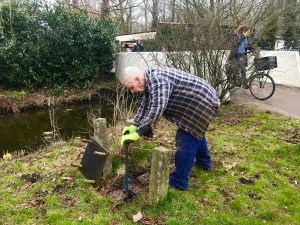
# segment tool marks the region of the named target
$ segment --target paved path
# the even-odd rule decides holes
[[[263,101],[255,99],[251,94],[249,90],[240,89],[235,92],[231,98],[231,102],[236,102],[244,104],[248,104],[255,105],[260,108],[280,113],[288,116],[292,118],[299,119],[300,121],[300,88],[291,87],[280,85],[276,85],[276,89],[274,95],[270,99]]]

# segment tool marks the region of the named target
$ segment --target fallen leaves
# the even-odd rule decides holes
[[[291,129],[288,129],[284,132],[287,137],[285,140],[287,142],[293,144],[299,144],[300,142],[300,133],[299,129],[293,128],[289,128]]]
[[[234,163],[228,164],[223,163],[224,168],[227,170],[231,170],[237,166],[235,165],[239,164],[236,162],[232,162]]]

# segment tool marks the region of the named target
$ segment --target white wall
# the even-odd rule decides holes
[[[299,52],[295,51],[261,51],[261,55],[262,57],[267,56],[277,56],[277,68],[271,70],[270,74],[274,79],[275,83],[289,86],[300,87],[300,59]]]
[[[151,39],[155,38],[156,34],[156,32],[143,32],[141,33],[130,34],[124,35],[120,35],[116,37],[116,41],[122,42],[129,41],[136,41],[138,39],[142,39],[140,40],[147,39]]]
[[[140,68],[143,72],[148,66],[149,68],[154,67],[160,65],[166,65],[166,57],[165,53],[161,52],[128,52],[124,53],[118,53],[117,55],[115,67],[116,77],[119,79],[121,73],[127,65],[128,66],[136,66]]]
[[[293,51],[261,51],[261,57],[268,56],[277,56],[277,61],[278,67],[271,70],[270,74],[274,79],[277,84],[281,84],[289,86],[300,87],[300,59],[299,52]],[[117,79],[122,71],[126,66],[138,66],[142,71],[147,67],[151,67],[159,65],[166,65],[166,57],[165,53],[161,52],[130,52],[128,53],[121,53],[117,54],[116,67],[116,73]]]

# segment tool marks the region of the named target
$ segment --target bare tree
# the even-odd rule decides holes
[[[166,4],[166,0],[163,0],[162,6],[163,4],[162,11],[162,19],[165,23],[166,19],[166,6],[167,8]]]
[[[72,5],[75,7],[79,7],[79,0],[72,0]]]
[[[152,9],[152,28],[156,29],[155,28],[157,27],[158,21],[159,11],[159,7],[158,9],[159,5],[157,4],[159,4],[158,0],[153,0]]]
[[[108,17],[109,15],[109,0],[102,0],[101,9],[101,16],[104,17]]]
[[[176,15],[178,22],[176,23],[162,25],[159,29],[163,32],[167,30],[165,37],[160,39],[159,45],[166,46],[168,50],[167,55],[167,61],[168,65],[177,68],[193,73],[200,77],[207,79],[220,93],[221,99],[225,100],[226,94],[234,87],[227,76],[225,75],[226,65],[228,54],[227,50],[232,48],[235,44],[234,33],[237,26],[244,23],[254,26],[259,26],[266,18],[272,14],[280,2],[268,0],[227,0],[229,1],[213,0],[208,1],[202,0],[176,0],[177,11]]]
[[[147,31],[148,31],[148,12],[149,8],[148,10],[148,4],[149,4],[148,0],[144,0],[144,11],[145,25],[144,30]]]
[[[118,5],[117,4],[115,8],[116,10],[114,12],[116,16],[116,20],[118,25],[118,29],[120,34],[124,34],[126,32],[125,23],[125,7],[122,0],[118,0],[119,4]]]
[[[175,10],[176,4],[176,0],[171,0],[171,8],[170,6],[171,10],[171,21],[173,21],[174,23],[175,19],[175,12],[176,14]]]
[[[128,11],[127,16],[127,28],[128,32],[132,32],[133,16],[133,8],[131,7],[132,5],[132,0],[128,0],[128,3],[130,7],[129,6],[127,13]]]

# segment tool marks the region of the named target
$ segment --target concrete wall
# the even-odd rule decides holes
[[[270,74],[274,79],[275,83],[289,86],[300,87],[300,59],[299,52],[295,51],[261,51],[261,55],[262,57],[267,56],[277,56],[277,63],[278,67],[276,69],[272,69],[270,73]]]
[[[261,57],[268,56],[277,56],[277,60],[278,68],[271,70],[270,74],[274,79],[276,83],[289,86],[300,87],[300,59],[299,52],[293,51],[261,51]],[[159,65],[166,65],[166,57],[165,53],[161,52],[144,52],[140,53],[136,52],[131,52],[127,53],[121,53],[117,54],[116,67],[116,73],[117,79],[122,71],[126,66],[138,66],[142,70],[148,67],[151,67]]]

